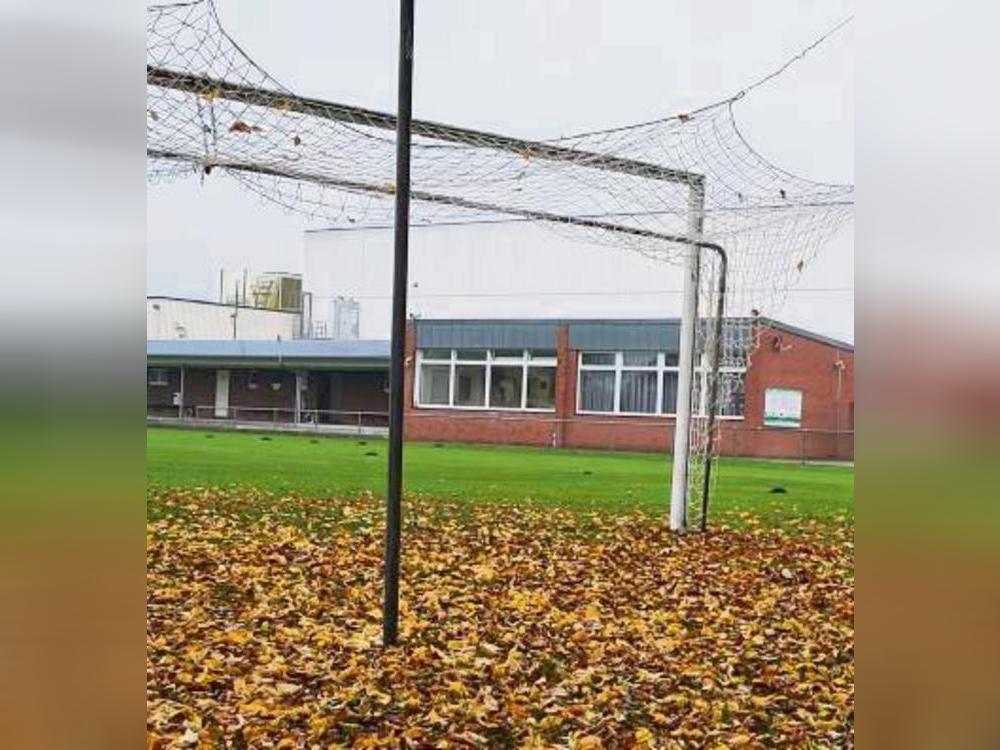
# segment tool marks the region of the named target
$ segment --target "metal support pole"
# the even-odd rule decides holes
[[[684,531],[686,522],[686,509],[689,437],[692,407],[692,391],[696,337],[700,259],[700,242],[703,228],[704,212],[704,180],[696,180],[691,183],[689,189],[689,243],[686,249],[684,272],[682,312],[680,329],[678,387],[671,483],[670,514],[670,527],[672,531]]]
[[[235,341],[238,337],[238,331],[237,324],[238,326],[239,303],[240,296],[239,295],[239,284],[237,281],[235,285],[234,306],[232,317],[232,336]]]
[[[181,364],[179,374],[179,381],[178,418],[181,419],[184,417],[185,398],[185,366]]]
[[[385,549],[385,584],[383,614],[383,646],[393,646],[398,640],[402,473],[403,469],[404,375],[410,184],[410,155],[412,103],[414,0],[400,0],[400,24],[398,74],[398,105],[397,109],[395,235],[390,373],[390,412],[387,502]]]

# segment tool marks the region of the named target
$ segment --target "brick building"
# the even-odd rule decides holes
[[[406,437],[413,440],[524,444],[542,446],[667,452],[672,448],[680,323],[672,320],[419,320],[410,322],[406,345]],[[354,420],[385,425],[388,342],[172,342],[171,355],[150,341],[149,413],[203,418],[349,424]],[[816,459],[853,457],[853,346],[775,321],[760,319],[753,322],[755,344],[749,369],[729,368],[722,373],[724,400],[720,418],[720,451],[726,455]],[[704,373],[697,373],[695,392],[696,406],[706,391]],[[184,407],[175,403],[182,389]],[[186,388],[179,389],[182,370]]]
[[[672,449],[679,335],[679,321],[619,320],[425,321],[410,326],[407,343],[407,435],[409,439],[542,445],[557,447],[665,451]],[[722,376],[727,396],[722,407],[719,450],[726,455],[799,458],[853,458],[853,346],[770,320],[756,322],[756,345],[748,370],[729,368]],[[699,404],[705,375],[696,376],[695,403]]]

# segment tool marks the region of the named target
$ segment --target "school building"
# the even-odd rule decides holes
[[[406,436],[409,440],[523,444],[554,447],[669,452],[672,447],[678,374],[679,320],[434,320],[410,320],[406,344]],[[388,341],[299,339],[288,341],[212,341],[180,340],[147,342],[147,413],[149,422],[344,432],[382,433],[388,421]],[[854,346],[767,318],[726,322],[748,332],[749,367],[725,367],[720,379],[722,399],[718,448],[723,455],[804,459],[853,459],[854,393]],[[704,409],[705,373],[697,370],[694,393],[696,408]]]

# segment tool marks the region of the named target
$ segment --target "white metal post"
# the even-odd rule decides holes
[[[688,235],[690,242],[686,250],[684,271],[682,313],[680,326],[678,388],[675,424],[670,513],[670,527],[672,531],[684,531],[686,523],[687,485],[690,432],[698,303],[698,293],[700,262],[700,248],[698,244],[702,238],[705,196],[703,179],[691,183],[689,189],[689,206]]]
[[[178,418],[184,418],[185,396],[185,369],[184,365],[181,365],[179,375],[178,411]]]

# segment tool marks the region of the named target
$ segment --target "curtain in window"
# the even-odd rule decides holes
[[[620,412],[655,413],[656,409],[657,375],[655,371],[626,371],[622,371],[620,402]]]
[[[581,379],[580,409],[584,411],[592,411],[613,412],[614,406],[615,373],[611,371],[595,371],[581,370]]]
[[[663,375],[663,399],[662,412],[665,414],[675,414],[676,412],[678,389],[678,372],[665,371]]]
[[[448,405],[449,399],[449,373],[450,367],[446,365],[432,365],[424,364],[421,368],[420,378],[419,403],[431,405]]]

